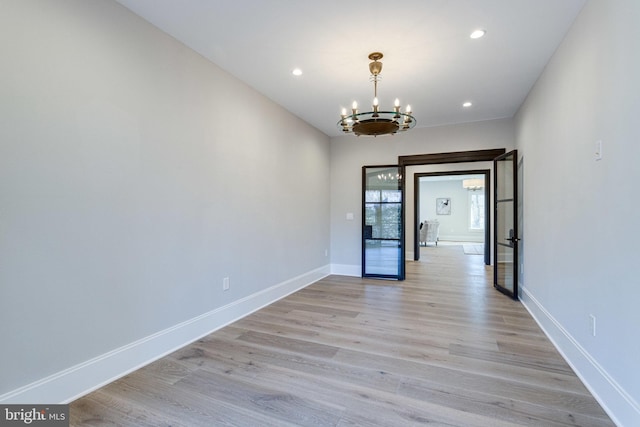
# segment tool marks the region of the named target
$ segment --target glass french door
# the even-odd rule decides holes
[[[402,177],[399,166],[363,166],[362,257],[362,277],[376,277],[390,279],[404,280],[403,237],[403,230]]]
[[[494,288],[515,299],[518,299],[518,221],[517,202],[518,198],[517,189],[517,149],[497,157],[494,161],[494,172],[495,176],[494,185],[495,200],[494,205],[495,210],[494,221]]]

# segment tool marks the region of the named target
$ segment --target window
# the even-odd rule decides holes
[[[484,192],[474,191],[469,191],[469,205],[470,209],[469,216],[470,219],[469,224],[469,228],[472,230],[484,230],[485,218],[485,197]]]
[[[400,239],[400,226],[401,190],[392,190],[376,189],[374,190],[366,190],[365,195],[365,223],[371,226],[372,233],[370,238],[396,239]]]

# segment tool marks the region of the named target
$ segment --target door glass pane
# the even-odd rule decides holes
[[[514,251],[513,244],[509,239],[513,237],[513,201],[503,201],[498,203],[496,213],[498,224],[496,229],[498,246],[497,245],[496,263],[495,261],[497,278],[497,283],[511,293],[514,291],[513,264]]]
[[[363,254],[363,276],[393,278],[401,278],[401,228],[402,202],[401,183],[398,166],[391,167],[365,167],[363,171],[364,177]]]
[[[380,190],[365,190],[365,202],[380,202],[381,198],[381,194]]]
[[[514,190],[513,183],[514,170],[513,167],[513,156],[510,152],[509,155],[497,162],[496,175],[496,181],[498,184],[496,190],[496,200],[504,200],[513,199]]]

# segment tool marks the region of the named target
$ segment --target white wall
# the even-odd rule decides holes
[[[326,274],[329,269],[325,250],[329,248],[329,142],[328,138],[116,3],[97,0],[1,1],[0,6],[0,341],[0,402],[51,403],[68,399],[168,351]],[[231,290],[222,292],[222,279],[229,276]]]
[[[522,299],[618,424],[625,426],[640,426],[640,310],[640,282],[635,267],[638,261],[640,232],[638,217],[640,206],[637,184],[640,180],[640,125],[640,57],[638,47],[640,36],[640,2],[633,0],[591,0],[586,5],[517,115],[518,146],[524,162],[524,248],[527,255],[523,280]],[[603,159],[596,162],[594,154],[596,140],[603,140]],[[589,315],[596,316],[596,336],[592,336]]]
[[[361,275],[361,234],[362,166],[394,164],[398,164],[398,156],[499,148],[512,149],[515,145],[515,127],[512,119],[497,120],[428,128],[416,128],[404,134],[377,138],[355,137],[351,135],[332,138],[331,143],[331,256],[332,272],[339,274]],[[486,169],[474,163],[435,166],[428,171],[454,170],[466,170],[475,168]],[[412,201],[407,200],[407,222],[412,224],[413,212]],[[409,187],[407,193],[412,198],[413,191],[412,187],[413,175],[407,177]],[[406,242],[407,250],[412,250],[413,239],[409,233]],[[346,220],[346,213],[354,213],[354,220]],[[412,166],[411,170],[423,171]]]

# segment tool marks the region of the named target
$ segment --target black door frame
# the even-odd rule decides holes
[[[495,215],[494,218],[494,287],[499,291],[515,300],[519,300],[519,255],[520,239],[518,219],[518,202],[519,198],[518,177],[518,151],[515,149],[494,159],[494,174],[497,169],[498,162],[503,161],[510,156],[512,157],[512,175],[510,184],[512,189],[512,196],[502,200],[499,199],[500,194],[497,188],[499,184],[506,185],[498,180],[498,175],[494,180],[494,195],[495,193],[494,208]],[[498,246],[508,247],[513,250],[513,264],[511,273],[513,284],[513,289],[511,290],[503,286],[499,283]],[[512,235],[508,238],[509,244],[503,242],[498,240],[498,207],[500,203],[512,203],[511,217],[513,229],[511,229]]]
[[[398,156],[398,164],[403,181],[406,177],[406,166],[414,166],[453,163],[461,163],[472,162],[489,161],[493,162],[494,159],[506,153],[506,148],[500,148],[496,149],[490,149],[441,153]],[[401,222],[402,231],[401,242],[402,248],[406,247],[404,228],[405,230],[406,192],[406,185],[402,185]],[[401,250],[401,261],[403,265],[406,259],[405,250]]]
[[[393,279],[401,281],[405,279],[405,258],[404,254],[405,250],[404,213],[404,198],[405,196],[403,175],[401,173],[396,185],[400,188],[402,198],[400,208],[400,236],[398,240],[400,256],[398,260],[398,275],[393,275],[374,273],[366,273],[366,259],[365,255],[366,249],[366,241],[371,238],[367,236],[366,227],[366,203],[367,169],[374,168],[396,168],[399,174],[401,170],[398,165],[366,165],[362,167],[362,208],[361,216],[362,220],[361,261],[361,276],[370,278]]]

